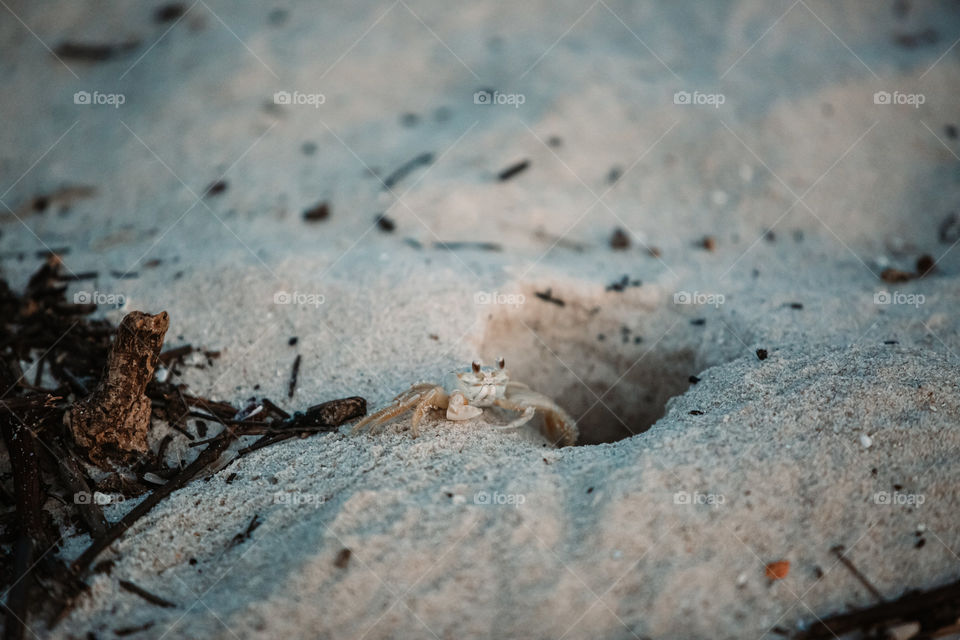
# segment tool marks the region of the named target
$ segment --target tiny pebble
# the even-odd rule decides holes
[[[865,448],[869,448],[872,444],[872,439],[869,435],[865,434],[861,434],[860,439],[861,444]]]
[[[612,249],[617,250],[624,250],[630,248],[630,236],[621,228],[616,228],[611,237],[609,242]]]

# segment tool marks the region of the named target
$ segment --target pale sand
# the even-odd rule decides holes
[[[614,443],[554,450],[532,428],[512,434],[483,429],[506,415],[456,425],[434,417],[413,441],[403,420],[378,436],[319,436],[262,450],[172,496],[111,549],[118,565],[54,632],[34,628],[39,637],[71,638],[154,621],[135,638],[292,637],[756,638],[874,600],[829,550],[839,545],[887,598],[954,580],[960,575],[958,352],[960,348],[960,251],[937,240],[937,226],[959,203],[958,146],[943,127],[957,123],[960,22],[952,7],[917,2],[902,21],[886,5],[783,2],[727,5],[504,4],[353,3],[347,8],[288,3],[286,24],[268,24],[269,6],[200,3],[119,80],[164,30],[143,6],[121,3],[88,15],[82,5],[64,2],[57,11],[16,2],[10,6],[45,43],[138,36],[145,44],[126,58],[94,66],[67,61],[78,81],[12,16],[0,25],[6,44],[1,163],[9,207],[66,184],[93,184],[99,192],[61,217],[55,210],[1,223],[0,252],[70,245],[67,265],[72,271],[101,270],[101,280],[71,288],[126,296],[126,308],[171,313],[170,348],[189,342],[224,352],[212,369],[187,368],[183,378],[195,391],[237,403],[262,394],[293,410],[344,395],[363,395],[376,408],[417,380],[433,380],[475,358],[505,356],[513,376],[550,395],[580,419],[585,443],[606,440],[656,423],[649,432]],[[877,277],[884,264],[910,269],[921,252],[940,260],[934,276],[889,286]],[[378,179],[427,150],[437,160],[385,193]],[[324,106],[265,107],[279,90],[324,93]],[[484,87],[525,95],[521,107],[473,104],[473,92]],[[122,107],[73,105],[78,90],[124,93]],[[178,604],[161,610],[118,588],[123,577]],[[893,36],[935,27],[940,40],[909,51],[893,44]],[[873,104],[878,90],[924,94],[921,108]],[[724,93],[721,107],[673,104],[678,90]],[[436,240],[499,242],[502,252],[433,250]],[[277,291],[324,296],[320,306],[273,304]],[[20,286],[37,261],[3,260],[4,274]],[[723,304],[675,305],[675,293],[723,294]],[[614,253],[606,243],[617,225],[631,230],[632,249]],[[307,226],[299,214],[327,198],[331,219]],[[789,577],[772,585],[763,575],[766,562],[790,560]],[[290,366],[297,353],[304,358],[295,398],[285,398]],[[227,192],[194,204],[205,187],[226,171]],[[226,548],[256,513],[264,521],[248,542]],[[531,168],[503,184],[495,174],[523,158]],[[385,209],[398,226],[389,236],[371,225]],[[520,305],[477,305],[477,294],[495,294]],[[89,539],[72,535],[62,554],[73,558]],[[523,504],[475,504],[480,491]],[[880,491],[923,504],[877,504]],[[277,504],[278,491],[320,504]],[[625,274],[642,285],[605,291]],[[353,550],[346,569],[333,566],[343,547]],[[707,234],[717,237],[713,253],[695,246]],[[713,504],[677,504],[683,491]],[[139,279],[110,278],[109,270],[139,272]],[[549,287],[563,307],[536,298]],[[407,111],[420,116],[413,128],[399,123]],[[625,173],[613,187],[606,180],[614,166]],[[905,304],[875,304],[881,291]]]

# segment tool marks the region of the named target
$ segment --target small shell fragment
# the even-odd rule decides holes
[[[766,577],[771,580],[779,580],[783,579],[788,575],[790,568],[790,562],[782,559],[781,561],[773,562],[766,565],[765,572]]]

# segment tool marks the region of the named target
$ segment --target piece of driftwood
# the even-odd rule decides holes
[[[155,315],[134,311],[123,318],[109,355],[104,375],[97,387],[88,397],[76,403],[66,415],[67,425],[76,443],[86,454],[90,461],[102,469],[111,470],[116,463],[128,465],[138,462],[149,452],[147,437],[150,425],[151,403],[145,393],[148,383],[152,380],[165,334],[169,325],[169,317],[165,311]]]

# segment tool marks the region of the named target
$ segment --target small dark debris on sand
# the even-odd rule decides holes
[[[956,212],[951,212],[941,223],[938,230],[938,238],[941,243],[952,245],[960,240],[960,215]]]
[[[153,18],[155,22],[161,24],[175,21],[183,16],[186,11],[186,6],[181,3],[173,2],[162,5],[155,10]]]
[[[758,359],[762,361],[767,359],[768,357],[768,351],[765,349],[761,348],[756,350],[756,355]]]
[[[549,233],[542,228],[538,228],[533,233],[533,237],[539,241],[550,244],[551,248],[558,247],[571,250],[580,253],[584,252],[587,248],[585,244],[568,239],[568,238]]]
[[[705,250],[713,252],[716,248],[716,239],[712,236],[706,236],[700,241],[699,246]]]
[[[421,167],[427,166],[433,163],[434,159],[434,154],[430,152],[426,152],[420,154],[403,164],[383,180],[383,185],[385,190],[391,189],[413,171]]]
[[[148,621],[148,622],[135,626],[123,627],[114,629],[113,633],[118,637],[124,637],[145,631],[151,628],[155,625],[155,621]]]
[[[615,250],[625,250],[629,248],[631,244],[630,237],[622,228],[616,228],[613,232],[610,241],[610,247]]]
[[[61,187],[51,192],[38,194],[17,208],[14,212],[18,218],[37,213],[44,213],[52,207],[59,207],[61,211],[65,211],[78,200],[91,197],[96,194],[96,190],[93,186],[79,185]],[[10,215],[4,211],[4,216]]]
[[[225,180],[217,180],[209,185],[206,189],[204,193],[204,197],[207,197],[219,195],[225,192],[227,188],[228,184]]]
[[[903,283],[912,280],[916,277],[914,273],[909,272],[890,267],[888,267],[881,272],[880,276],[883,281],[889,283]]]
[[[432,244],[434,248],[452,251],[464,249],[472,249],[485,251],[498,252],[502,251],[502,247],[500,244],[491,242],[481,242],[459,241],[447,242],[439,241]]]
[[[894,42],[902,48],[913,49],[923,46],[936,44],[939,40],[939,34],[934,28],[927,28],[914,33],[902,33],[894,36]]]
[[[694,326],[705,326],[706,322],[706,318],[696,318],[690,320],[690,324]]]
[[[690,377],[689,375],[688,381],[692,384],[697,384],[701,379],[695,375],[691,375]]]
[[[256,513],[249,522],[245,530],[235,535],[231,541],[229,547],[233,547],[248,541],[251,537],[253,532],[262,524],[262,521]]]
[[[956,125],[950,124],[944,125],[944,132],[947,138],[955,141],[958,137],[958,129]]]
[[[298,380],[298,376],[301,363],[301,355],[298,354],[295,359],[292,368],[291,376],[288,388],[288,398],[293,398],[295,393]]]
[[[565,307],[565,301],[561,299],[554,297],[552,293],[552,289],[548,287],[548,289],[542,292],[535,292],[535,296],[539,299],[556,305],[561,307]]]
[[[351,559],[352,553],[351,549],[347,548],[343,548],[338,552],[334,562],[334,566],[339,569],[346,569]]]
[[[54,52],[60,58],[85,62],[103,62],[132,51],[141,45],[138,41],[130,41],[116,44],[86,43],[67,41],[58,45]]]
[[[311,208],[304,211],[303,214],[303,219],[308,222],[316,222],[323,221],[329,218],[330,212],[330,207],[327,201],[323,201]]]
[[[531,164],[529,160],[523,160],[507,167],[498,173],[498,180],[502,182],[509,180],[526,170]]]
[[[623,292],[629,287],[638,287],[642,286],[642,281],[637,279],[631,280],[628,275],[625,274],[618,280],[606,286],[605,292]]]
[[[123,589],[140,597],[151,604],[165,608],[173,608],[177,606],[174,603],[150,592],[127,580],[119,580],[119,586]]]
[[[384,214],[380,214],[376,216],[375,221],[378,229],[386,233],[391,233],[396,229],[396,225],[394,221],[389,217]]]
[[[935,269],[936,261],[930,254],[924,254],[917,259],[916,266],[917,272],[919,277],[924,277],[929,274]]]
[[[888,283],[901,283],[910,281],[917,278],[921,278],[930,275],[934,270],[936,265],[936,261],[930,254],[923,254],[917,258],[915,265],[917,271],[911,272],[891,267],[885,268],[880,275],[881,279]]]

